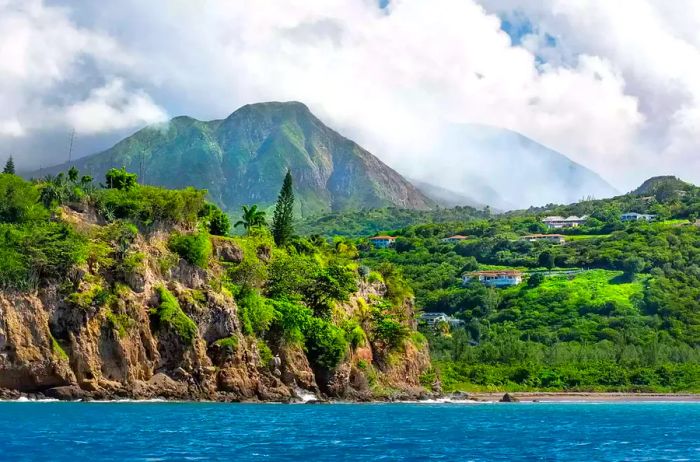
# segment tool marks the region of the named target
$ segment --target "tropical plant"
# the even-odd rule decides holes
[[[265,216],[266,214],[264,210],[260,210],[257,205],[252,205],[250,206],[242,206],[242,219],[235,223],[234,227],[243,226],[247,233],[248,232],[257,227],[261,227],[265,225],[266,221]]]

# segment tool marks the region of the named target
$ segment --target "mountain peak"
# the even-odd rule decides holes
[[[168,130],[141,130],[106,151],[80,159],[72,164],[84,173],[100,179],[110,167],[124,167],[139,174],[144,183],[171,188],[194,187],[208,189],[210,198],[229,212],[238,213],[242,205],[257,204],[262,207],[270,207],[274,204],[285,173],[291,169],[294,180],[298,216],[306,216],[335,211],[342,211],[391,206],[410,209],[428,209],[436,204],[396,172],[358,145],[335,132],[313,115],[306,105],[295,101],[250,104],[242,107],[225,119],[206,122],[183,116],[172,119]],[[67,170],[70,166],[65,164],[43,171],[44,174]]]
[[[652,177],[643,182],[638,188],[630,193],[634,195],[645,195],[654,194],[662,187],[666,188],[666,187],[677,190],[685,190],[692,185],[672,175],[666,175],[662,176],[658,176]]]

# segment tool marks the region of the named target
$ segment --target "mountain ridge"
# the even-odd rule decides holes
[[[269,102],[244,105],[224,119],[203,121],[187,116],[178,116],[165,123],[145,127],[106,150],[77,160],[71,163],[84,173],[100,178],[111,167],[124,167],[138,174],[144,183],[173,188],[191,186],[208,189],[212,199],[229,212],[237,212],[241,205],[257,203],[264,207],[274,204],[283,177],[288,169],[293,173],[298,205],[296,213],[301,216],[312,214],[362,208],[391,206],[413,209],[428,209],[437,205],[399,174],[356,143],[327,126],[300,102]],[[41,170],[51,174],[66,170],[70,165],[64,164]]]

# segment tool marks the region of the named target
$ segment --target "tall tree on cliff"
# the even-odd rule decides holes
[[[278,197],[273,217],[272,230],[272,234],[276,244],[282,246],[287,244],[294,233],[293,224],[293,215],[294,197],[291,172],[288,170]]]
[[[14,157],[10,156],[7,161],[3,170],[4,175],[5,174],[15,174],[15,167],[14,163],[13,158]]]

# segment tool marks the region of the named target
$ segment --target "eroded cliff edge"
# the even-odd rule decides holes
[[[161,398],[179,399],[288,401],[309,391],[321,398],[358,400],[415,398],[425,393],[419,378],[430,366],[427,344],[415,330],[412,297],[389,294],[386,282],[358,271],[355,290],[349,297],[329,303],[331,310],[324,321],[309,315],[302,323],[322,326],[316,330],[286,331],[284,317],[299,315],[283,311],[287,305],[277,304],[264,330],[252,331],[235,295],[225,283],[229,274],[259,279],[251,285],[265,285],[265,276],[255,275],[256,271],[265,272],[276,258],[296,258],[296,254],[286,255],[263,237],[234,239],[206,236],[212,247],[206,265],[194,265],[172,251],[173,233],[196,234],[196,229],[152,224],[147,229],[120,222],[107,223],[92,209],[63,207],[54,219],[67,223],[91,243],[85,262],[72,268],[65,277],[41,280],[33,291],[0,291],[0,385],[6,397],[16,397],[20,393],[36,393],[67,399]],[[340,331],[346,342],[337,341],[331,348],[346,344],[344,351],[332,352],[339,359],[335,365],[328,361],[328,352],[321,351]]]

